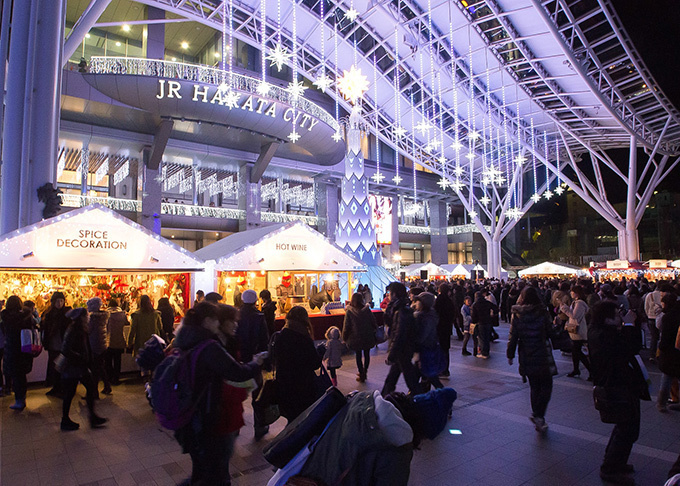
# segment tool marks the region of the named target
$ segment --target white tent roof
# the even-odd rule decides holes
[[[193,253],[204,261],[215,260],[215,270],[258,271],[294,271],[301,270],[331,272],[354,271],[366,271],[366,266],[343,251],[318,232],[301,222],[283,223],[236,233],[203,248]]]
[[[3,235],[0,241],[0,268],[34,270],[65,270],[130,271],[181,272],[202,270],[204,264],[195,258],[190,252],[150,231],[136,223],[99,204],[92,204]]]
[[[433,276],[449,276],[449,272],[443,268],[430,262],[426,263],[419,263],[410,265],[402,268],[401,271],[405,272],[407,276],[411,277],[415,276],[419,278],[421,270],[427,270],[428,274],[428,277]]]
[[[671,262],[670,266],[676,268],[680,268],[680,259]]]
[[[451,276],[462,276],[469,280],[471,275],[469,269],[465,268],[465,265],[461,264],[445,264],[440,266],[448,271]]]
[[[582,269],[578,267],[562,263],[544,262],[517,272],[520,277],[527,275],[574,275]]]

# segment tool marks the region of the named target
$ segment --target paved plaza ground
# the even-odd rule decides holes
[[[435,441],[425,441],[414,455],[409,485],[446,485],[603,485],[598,475],[599,467],[612,426],[601,423],[592,403],[591,384],[585,380],[587,373],[576,379],[564,376],[571,370],[570,358],[554,353],[559,370],[546,418],[551,428],[544,437],[536,433],[530,421],[529,388],[517,373],[517,361],[511,368],[504,357],[508,325],[501,325],[501,339],[492,346],[491,360],[462,357],[460,343],[454,338],[451,351],[451,379],[444,384],[456,389],[459,395],[448,428],[461,430],[460,436],[444,432]],[[62,401],[44,396],[45,388],[29,388],[27,409],[20,413],[9,410],[13,397],[2,398],[0,457],[1,484],[7,486],[40,485],[86,485],[90,486],[175,485],[188,477],[192,465],[188,455],[183,455],[171,434],[158,425],[145,398],[142,383],[131,378],[98,403],[98,412],[110,419],[109,427],[94,431],[87,427],[87,413],[84,402],[74,403],[71,416],[83,426],[80,431],[64,433],[59,430]],[[680,452],[680,412],[659,413],[652,402],[642,402],[641,434],[629,461],[636,467],[636,484],[663,486],[668,470]],[[259,442],[254,441],[250,405],[246,402],[246,426],[241,430],[232,464],[233,485],[264,485],[274,472],[262,457],[261,450],[284,425],[283,418],[272,426],[271,433]],[[345,356],[343,367],[337,371],[341,391],[381,389],[387,370],[384,360],[386,352],[384,343],[373,355],[367,384],[356,383],[354,356]],[[654,366],[649,365],[655,391],[661,375]],[[407,391],[401,380],[397,389]]]

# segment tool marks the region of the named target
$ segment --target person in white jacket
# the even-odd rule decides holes
[[[588,307],[585,301],[585,294],[583,288],[578,285],[572,285],[570,293],[573,300],[571,306],[564,304],[560,307],[560,311],[568,317],[568,321],[565,327],[569,333],[573,346],[572,351],[573,371],[567,374],[568,377],[576,377],[580,376],[580,364],[581,362],[590,373],[590,365],[589,358],[583,353],[583,346],[587,344],[587,330],[586,315]],[[587,381],[591,381],[590,375]]]
[[[644,308],[647,318],[647,330],[651,336],[650,349],[650,361],[655,361],[660,333],[656,324],[657,318],[661,313],[661,298],[662,296],[658,284],[655,290],[646,294],[644,302]]]

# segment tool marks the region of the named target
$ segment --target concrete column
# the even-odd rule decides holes
[[[159,234],[161,233],[161,213],[162,189],[160,177],[160,169],[152,169],[147,166],[151,155],[151,148],[148,147],[143,150],[141,155],[143,175],[142,207],[141,224],[147,229]]]
[[[238,185],[239,191],[238,197],[240,210],[245,210],[246,214],[245,220],[239,220],[239,231],[257,228],[261,226],[261,200],[260,196],[261,182],[253,183],[249,182],[252,168],[252,165],[244,164],[239,169]]]
[[[165,43],[165,28],[166,24],[160,23],[162,24],[150,24],[146,27],[148,28],[148,33],[146,41],[146,54],[148,59],[155,59],[164,60]],[[165,12],[164,10],[149,6],[147,9],[147,14],[148,20],[154,20],[165,19]]]
[[[435,264],[440,265],[448,263],[448,247],[447,224],[447,212],[446,203],[441,201],[432,200],[429,202],[430,210],[430,224],[431,234],[430,238],[431,250],[431,261]]]
[[[487,241],[487,266],[488,276],[492,278],[500,279],[501,269],[501,241],[499,240],[491,239]]]
[[[336,231],[338,220],[338,190],[337,185],[330,183],[316,182],[316,197],[317,215],[319,219],[318,231],[330,240],[334,242],[336,238]]]
[[[65,16],[65,0],[41,0],[37,14],[35,53],[32,57],[32,62],[36,63],[32,72],[38,73],[32,81],[31,97],[35,99],[31,107],[29,132],[30,152],[28,169],[25,173],[27,177],[22,182],[22,189],[27,193],[21,198],[27,203],[19,221],[20,228],[41,221],[44,204],[37,199],[37,189],[47,183],[56,184],[56,166],[60,113],[63,44]]]
[[[22,144],[24,129],[25,105],[29,105],[30,95],[26,93],[27,75],[27,62],[29,54],[29,29],[30,31],[32,0],[13,2],[12,19],[9,44],[9,57],[11,61],[7,67],[6,91],[2,151],[0,211],[1,216],[0,225],[0,233],[4,234],[19,228],[21,190]]]

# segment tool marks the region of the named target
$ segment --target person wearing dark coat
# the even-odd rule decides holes
[[[70,419],[69,414],[72,400],[75,395],[79,381],[86,387],[86,401],[89,413],[90,424],[92,428],[102,427],[108,420],[95,414],[95,401],[97,393],[97,387],[92,375],[93,357],[88,336],[88,311],[84,308],[74,308],[67,313],[67,317],[72,321],[65,335],[62,350],[66,362],[61,374],[64,393],[61,426],[61,431],[70,431],[79,429],[79,424]]]
[[[446,377],[450,377],[449,364],[450,366],[449,352],[451,345],[451,337],[453,333],[453,327],[456,317],[456,311],[453,300],[449,297],[450,289],[447,284],[442,284],[439,288],[439,292],[434,305],[434,309],[438,316],[437,333],[439,345],[444,353],[446,365],[446,369],[442,372],[441,376]],[[461,337],[464,335],[461,332]]]
[[[312,336],[312,327],[306,310],[300,306],[295,306],[287,313],[285,326],[280,332],[276,341],[276,379],[280,392],[278,397],[280,414],[290,423],[318,398],[315,391],[315,371],[321,367],[321,357],[315,348]]]
[[[43,313],[40,326],[42,334],[43,345],[48,353],[48,358],[46,378],[46,386],[52,387],[45,394],[58,397],[62,395],[61,384],[61,375],[55,370],[54,361],[61,352],[64,336],[67,329],[70,324],[71,320],[66,317],[66,313],[71,310],[71,306],[65,306],[65,295],[59,291],[55,291],[52,295],[50,305],[47,310]]]
[[[346,309],[342,333],[342,339],[355,354],[356,362],[358,371],[357,380],[362,383],[366,381],[368,368],[370,363],[370,349],[376,345],[376,334],[377,326],[375,318],[368,305],[364,305],[364,298],[362,294],[358,292],[352,295],[350,304]]]
[[[420,389],[418,372],[412,362],[413,355],[415,351],[416,331],[415,319],[413,315],[413,311],[408,304],[408,297],[406,288],[401,282],[392,282],[388,287],[388,294],[390,301],[384,316],[385,325],[390,328],[390,334],[391,338],[388,351],[387,361],[390,366],[381,393],[384,397],[395,391],[399,376],[403,373],[407,386],[413,395],[420,393]]]
[[[475,292],[475,299],[471,309],[471,322],[477,326],[478,336],[478,345],[480,352],[476,355],[478,358],[489,359],[490,345],[494,320],[494,314],[497,314],[498,310],[497,306],[486,299],[481,291]]]
[[[251,361],[254,355],[261,352],[267,351],[269,342],[269,335],[264,315],[258,311],[255,305],[258,297],[256,292],[251,289],[247,289],[241,294],[242,304],[240,308],[240,316],[236,333],[236,337],[238,344],[238,354],[240,362],[247,362]],[[256,439],[260,438],[268,432],[269,426],[263,423],[263,418],[256,407],[255,400],[259,393],[260,388],[262,384],[262,378],[261,374],[256,374],[255,381],[257,386],[252,393],[252,402],[255,410],[254,417],[254,426]]]
[[[622,320],[615,301],[603,300],[594,305],[588,333],[588,341],[594,386],[604,388],[608,395],[616,393],[618,397],[628,402],[629,417],[616,423],[609,440],[600,470],[600,477],[606,481],[621,484],[634,484],[634,479],[630,476],[634,471],[633,467],[627,464],[633,445],[639,436],[640,424],[640,399],[644,396],[647,386],[638,375],[637,371],[631,366],[639,349],[641,336],[638,329],[637,336],[635,326],[622,326]]]
[[[218,339],[220,325],[218,305],[207,302],[200,302],[188,311],[174,341],[174,347],[184,352],[190,351],[202,343],[209,341],[196,359],[195,382],[204,385],[193,390],[196,407],[192,420],[185,426],[175,432],[175,438],[181,446],[184,453],[189,453],[192,461],[192,474],[189,484],[196,485],[227,486],[231,484],[228,472],[228,459],[229,437],[218,432],[218,424],[222,410],[221,403],[223,381],[244,382],[260,374],[260,366],[264,358],[261,354],[255,355],[249,364],[241,364],[232,357]]]
[[[6,338],[4,356],[4,371],[11,376],[13,389],[15,396],[15,403],[9,408],[20,411],[26,407],[27,380],[26,375],[32,370],[33,358],[32,353],[25,353],[21,351],[21,330],[34,328],[30,312],[23,308],[23,303],[18,296],[12,295],[7,300],[5,307],[0,313],[2,329]]]
[[[170,303],[169,298],[165,297],[159,299],[157,307],[157,311],[160,312],[162,326],[163,336],[166,342],[170,342],[174,336],[174,331],[175,313],[174,309]]]
[[[261,311],[264,315],[267,328],[269,336],[273,335],[275,331],[275,325],[276,311],[277,307],[276,303],[272,301],[270,290],[265,289],[260,292],[259,296],[262,302]]]
[[[657,363],[662,375],[656,406],[660,412],[668,412],[668,407],[667,403],[670,395],[670,390],[673,379],[680,379],[680,351],[675,346],[676,339],[680,325],[680,303],[674,293],[665,293],[661,299],[663,314],[660,332],[660,339],[658,345],[659,354]]]
[[[508,363],[512,366],[516,351],[519,347],[519,372],[523,379],[528,378],[531,391],[532,420],[538,432],[545,432],[548,426],[545,421],[545,413],[551,397],[553,382],[553,376],[557,374],[557,370],[553,356],[549,338],[551,327],[551,319],[535,288],[527,285],[522,291],[516,305],[511,308],[511,323],[507,348]]]
[[[101,311],[102,301],[99,297],[93,297],[87,301],[87,309],[89,314],[88,323],[88,336],[93,359],[93,363],[92,370],[95,387],[98,387],[100,379],[103,381],[104,387],[102,393],[109,395],[112,391],[109,377],[106,371],[105,360],[109,342],[108,343],[107,324],[109,316],[108,311]],[[99,399],[98,390],[94,398]]]
[[[436,388],[444,388],[439,379],[439,373],[435,374],[426,372],[423,363],[427,354],[431,357],[436,356],[437,350],[440,346],[438,335],[438,324],[439,318],[437,313],[434,308],[436,300],[435,294],[428,292],[423,292],[413,298],[414,316],[417,330],[416,337],[416,352],[419,353],[420,371],[423,377],[422,385],[425,391],[429,391],[430,385]],[[448,348],[445,352],[448,354]]]
[[[464,319],[462,314],[460,311],[464,303],[465,296],[465,292],[463,288],[459,284],[455,284],[452,293],[452,299],[454,307],[454,327],[455,327],[458,340],[464,340]]]

